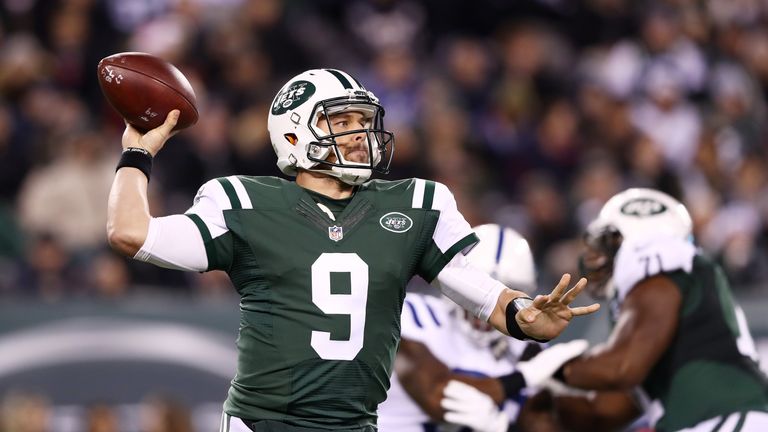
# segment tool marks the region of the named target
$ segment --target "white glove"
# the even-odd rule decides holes
[[[541,389],[549,390],[553,395],[558,396],[585,397],[591,400],[597,392],[593,390],[585,390],[569,386],[554,378],[546,378],[540,386]]]
[[[542,351],[534,357],[526,361],[518,362],[517,368],[522,374],[526,383],[526,387],[536,389],[540,387],[544,381],[552,376],[566,362],[582,354],[588,347],[588,341],[582,339],[578,339],[569,342],[556,344]]]
[[[445,421],[469,427],[476,432],[506,432],[509,425],[509,419],[506,413],[500,410],[490,396],[465,383],[451,379],[444,390],[441,405],[446,411],[444,417]]]

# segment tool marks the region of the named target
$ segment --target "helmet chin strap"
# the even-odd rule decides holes
[[[372,173],[372,169],[368,167],[356,167],[353,162],[347,161],[340,153],[336,153],[342,164],[349,164],[349,166],[330,166],[330,169],[318,169],[317,166],[322,166],[322,162],[316,162],[314,166],[308,169],[314,172],[321,173],[338,178],[344,183],[355,186],[361,184],[370,179]],[[332,151],[336,152],[331,147],[327,147],[324,156],[327,157]],[[374,166],[380,158],[373,157]],[[313,142],[310,146],[319,145]],[[371,159],[369,155],[369,163]]]

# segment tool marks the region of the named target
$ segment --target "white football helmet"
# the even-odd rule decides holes
[[[536,289],[534,260],[528,242],[518,233],[513,229],[495,224],[486,224],[472,228],[481,241],[466,255],[469,262],[475,267],[483,271],[512,289],[520,290],[532,295]],[[503,351],[507,346],[499,343],[506,339],[505,335],[495,329],[489,324],[473,316],[452,301],[448,300],[452,309],[451,313],[456,317],[459,329],[469,339],[480,347]]]
[[[383,173],[388,172],[394,148],[394,134],[383,129],[384,111],[374,94],[366,89],[353,77],[345,72],[333,69],[312,69],[304,72],[292,78],[282,87],[273,100],[268,119],[268,127],[272,144],[278,158],[277,165],[285,175],[295,176],[300,168],[337,177],[347,184],[358,185],[369,179],[373,171]],[[343,136],[364,133],[368,149],[368,161],[364,163],[346,161],[337,145],[336,138]],[[364,128],[334,133],[328,116],[348,111],[361,112],[368,122]],[[318,125],[318,121],[325,121],[330,133],[323,131]],[[326,160],[333,150],[338,161],[331,163]]]
[[[596,219],[588,225],[584,238],[585,248],[579,263],[582,275],[586,276],[589,281],[588,289],[595,298],[606,298],[612,295],[611,279],[614,258],[624,240],[630,238],[657,236],[670,236],[688,240],[692,239],[692,219],[683,204],[665,193],[656,190],[644,188],[632,188],[616,194],[605,203]]]
[[[482,270],[508,287],[531,294],[536,290],[535,281],[535,268],[532,254],[528,242],[515,230],[495,224],[485,224],[472,228],[481,241],[466,255],[473,266]]]

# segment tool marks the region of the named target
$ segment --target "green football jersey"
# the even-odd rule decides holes
[[[681,239],[665,239],[623,245],[617,255],[614,273],[617,291],[613,313],[618,311],[623,300],[639,281],[656,274],[665,274],[673,280],[683,296],[677,330],[671,343],[643,383],[643,389],[653,404],[649,405],[650,416],[658,419],[655,431],[674,431],[694,426],[702,421],[729,413],[768,410],[768,381],[758,367],[756,351],[743,313],[734,301],[726,278],[721,268],[709,259],[698,253],[693,245]]]
[[[450,191],[441,184],[419,179],[395,181],[370,181],[361,186],[337,216],[314,200],[311,194],[293,182],[271,177],[235,177],[215,179],[202,187],[188,215],[199,228],[205,244],[210,269],[226,270],[242,299],[238,341],[238,368],[225,403],[226,413],[243,419],[280,421],[293,426],[330,430],[372,430],[376,423],[376,406],[385,399],[389,378],[400,336],[400,315],[407,282],[416,274],[430,282],[457,253],[474,244],[478,240],[459,212]],[[219,213],[211,216],[210,208],[218,208]]]

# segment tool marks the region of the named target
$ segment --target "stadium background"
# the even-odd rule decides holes
[[[379,96],[387,111],[387,127],[396,133],[395,163],[387,178],[419,176],[447,183],[470,223],[499,222],[516,228],[530,240],[539,270],[539,285],[547,288],[562,271],[574,272],[581,230],[608,197],[628,186],[657,187],[681,199],[693,214],[697,243],[725,266],[762,347],[768,346],[768,185],[765,102],[768,89],[768,4],[763,0],[478,0],[474,1],[356,0],[0,0],[0,432],[116,431],[173,432],[215,430],[233,365],[238,302],[223,274],[188,274],[161,270],[119,258],[105,247],[106,198],[120,148],[121,121],[101,97],[95,74],[99,58],[121,51],[147,51],[172,61],[191,79],[202,112],[198,125],[174,138],[157,158],[150,188],[154,215],[185,211],[198,187],[209,178],[230,174],[279,175],[266,130],[267,109],[278,87],[291,76],[309,67],[336,67],[352,73]],[[583,335],[597,342],[607,333],[604,313],[570,328],[564,339]]]

